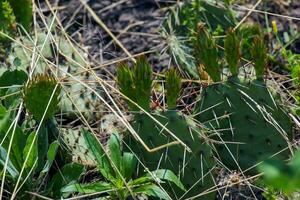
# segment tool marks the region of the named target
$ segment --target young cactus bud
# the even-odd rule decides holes
[[[251,49],[252,58],[254,63],[254,67],[256,72],[256,75],[257,79],[262,79],[264,74],[265,68],[267,64],[267,52],[263,37],[257,36],[258,37],[254,38],[254,42]]]
[[[45,112],[44,121],[52,118],[56,111],[59,103],[59,99],[61,91],[61,86],[57,82],[54,77],[48,75],[42,74],[38,74],[31,79],[26,85],[23,92],[23,96],[26,108],[33,116],[37,121],[41,121]]]
[[[170,69],[166,74],[166,81],[167,99],[168,109],[175,109],[177,104],[177,100],[180,94],[181,86],[181,79],[179,75],[175,69]]]
[[[137,59],[137,62],[132,70],[129,69],[128,65],[124,64],[120,64],[117,71],[117,82],[120,88],[121,92],[144,109],[147,111],[150,109],[150,98],[152,86],[152,69],[150,65],[144,56],[142,56]],[[139,109],[129,101],[128,102],[130,108],[135,111]]]
[[[149,110],[150,104],[150,98],[152,86],[152,68],[144,56],[142,56],[138,58],[133,70],[133,81],[135,90],[135,94],[138,105],[140,106],[147,111]]]
[[[124,63],[122,63],[118,65],[117,70],[117,84],[119,85],[121,93],[133,101],[136,102],[136,98],[134,90],[133,78],[133,74],[128,65]],[[127,101],[127,102],[129,106],[132,110],[135,110],[137,108],[129,101]]]
[[[225,54],[227,62],[229,66],[230,71],[233,77],[238,75],[240,58],[240,42],[237,36],[236,35],[236,31],[235,33],[234,29],[230,28],[227,33],[227,34],[224,45],[225,47]]]
[[[209,75],[214,82],[217,82],[221,80],[219,65],[218,60],[218,51],[215,42],[210,34],[209,34],[204,26],[204,24],[200,23],[199,22],[197,29],[197,33],[195,43],[195,52],[194,52],[198,67],[201,63],[204,67],[204,69]]]

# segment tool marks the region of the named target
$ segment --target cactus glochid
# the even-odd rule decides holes
[[[212,138],[221,142],[216,145],[219,157],[224,164],[231,169],[241,170],[245,170],[250,173],[256,173],[255,166],[264,159],[270,156],[281,156],[287,159],[290,153],[289,148],[289,140],[292,136],[292,126],[288,116],[282,107],[278,104],[279,98],[271,93],[264,81],[264,72],[266,65],[266,51],[263,39],[259,37],[255,38],[251,51],[252,53],[257,80],[250,80],[238,78],[238,74],[237,63],[239,63],[239,57],[238,52],[240,41],[235,39],[234,33],[230,30],[226,38],[225,47],[226,56],[230,71],[232,76],[226,81],[222,83],[217,83],[209,86],[204,89],[195,110],[195,118],[200,122],[213,131]],[[211,77],[219,77],[220,72],[212,71],[206,70]],[[212,73],[218,73],[217,75]]]
[[[190,190],[184,194],[180,189],[165,185],[166,190],[168,190],[174,198],[183,198],[192,197],[209,188],[214,186],[211,170],[213,169],[215,163],[213,159],[211,149],[205,141],[198,128],[195,124],[192,119],[178,111],[174,110],[176,106],[176,101],[179,96],[181,81],[178,75],[175,71],[169,71],[166,75],[167,101],[170,110],[160,112],[156,111],[150,112],[151,118],[148,114],[139,112],[135,114],[132,126],[139,136],[151,150],[166,145],[166,148],[160,148],[159,150],[149,152],[134,138],[129,133],[125,138],[125,142],[129,147],[141,160],[144,165],[150,170],[154,170],[158,168],[162,168],[169,169],[179,176],[183,184]],[[142,63],[146,65],[136,68],[132,71],[139,70],[141,71],[133,73],[128,67],[123,64],[118,70],[117,76],[120,89],[128,96],[132,93],[126,93],[128,89],[127,79],[124,78],[124,74],[136,81],[132,81],[133,85],[129,86],[135,89],[139,80],[150,80],[142,91],[147,91],[147,93],[136,93],[130,97],[133,101],[138,98],[143,99],[142,102],[149,102],[151,91],[148,87],[152,85],[151,74],[151,68],[149,64],[144,61]],[[190,153],[184,146],[180,144],[169,146],[166,144],[176,141],[176,139],[181,140],[191,151]],[[201,197],[201,199],[212,199],[215,194],[213,192]],[[142,108],[149,111],[149,105]],[[171,131],[177,138],[175,139],[170,133]],[[142,73],[143,70],[148,73]],[[142,76],[135,76],[137,74]],[[153,118],[159,122],[154,121]],[[143,169],[138,171],[143,171]]]

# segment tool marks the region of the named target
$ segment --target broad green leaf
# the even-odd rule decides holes
[[[176,175],[170,170],[163,169],[159,169],[150,173],[152,173],[152,176],[149,174],[146,176],[150,177],[155,176],[153,177],[157,178],[161,180],[165,180],[173,183],[180,188],[180,189],[185,190],[185,187],[184,186]]]
[[[293,182],[293,174],[290,168],[286,165],[285,165],[283,161],[275,160],[267,160],[258,166],[258,167],[260,171],[264,173],[264,178],[266,183],[274,187],[274,188],[281,189],[286,192],[288,192],[294,189],[295,188],[291,188],[291,184],[289,184]]]
[[[98,140],[94,135],[83,129],[82,130],[83,136],[84,136],[87,147],[92,153],[94,156],[98,164],[98,167],[104,177],[109,180],[113,180],[114,178],[114,172],[112,167],[111,166],[110,162],[107,157],[104,151],[101,146],[100,142]]]
[[[21,101],[21,94],[20,87],[11,87],[6,91],[5,96],[6,96],[3,101],[3,105],[8,109],[11,109],[15,112],[11,114],[17,115],[16,114],[18,110],[13,109],[16,108],[17,108]]]
[[[110,157],[113,163],[114,163],[118,170],[122,172],[123,171],[121,150],[119,136],[116,134],[112,134],[109,140],[108,139],[108,144],[110,152]]]
[[[18,178],[19,174],[19,173],[12,163],[10,159],[8,160],[7,169],[8,172],[12,177],[14,179]],[[6,160],[8,156],[6,151],[1,145],[0,147],[0,163],[3,167],[5,164]]]
[[[137,161],[133,154],[126,152],[123,154],[122,161],[123,161],[122,163],[123,173],[122,171],[123,176],[127,179],[125,180],[130,180],[132,177],[136,168],[137,162]]]
[[[61,195],[61,191],[60,193],[61,188],[68,184],[72,182],[77,182],[80,177],[84,172],[85,170],[84,166],[76,163],[72,163],[64,165],[56,174],[55,174],[50,183],[48,189],[52,189],[52,193],[54,197],[60,197]]]
[[[10,119],[10,114],[2,104],[0,104],[0,138],[2,139],[6,133],[7,130],[9,125]]]
[[[12,139],[13,139],[12,144],[11,142],[12,146],[10,156],[11,161],[16,168],[20,170],[23,164],[23,160],[22,156],[24,147],[26,142],[26,136],[18,125],[16,126],[14,130],[11,118],[13,118],[12,113],[7,111],[0,103],[0,141],[3,141],[2,146],[4,149],[8,149],[9,144]]]
[[[93,193],[105,192],[108,190],[109,190],[113,189],[113,185],[112,187],[109,183],[103,182],[97,182],[93,183],[83,184],[76,183],[72,183],[67,185],[61,189],[61,192],[64,193],[73,193],[75,192],[88,194]]]
[[[141,177],[140,177],[129,182],[128,185],[133,187],[137,185],[141,185],[144,184],[149,183],[154,180],[152,179],[154,178],[147,176],[143,176]]]
[[[32,132],[28,137],[26,141],[26,144],[23,150],[23,157],[24,163],[27,156],[28,157],[27,162],[25,164],[25,169],[26,169],[30,170],[33,166],[34,167],[36,160],[38,157],[37,141],[37,137],[35,132]]]
[[[47,156],[47,152],[49,147],[48,134],[48,130],[45,125],[46,124],[42,124],[38,133],[37,134],[38,152],[38,165],[37,169],[38,171],[42,170],[45,164],[46,156]]]
[[[59,147],[59,142],[57,141],[55,141],[50,144],[49,149],[47,153],[47,161],[41,173],[47,173],[50,169],[55,158]]]
[[[155,197],[159,199],[170,200],[171,200],[170,196],[159,187],[157,185],[153,184],[147,184],[149,185],[144,185],[137,188],[133,189],[133,193],[136,194],[146,194],[144,195]]]
[[[6,92],[8,88],[9,87],[19,85],[23,85],[28,78],[27,73],[23,71],[19,70],[14,70],[12,71],[8,70],[4,72],[0,78],[0,87],[4,87],[0,89],[0,93],[2,97]],[[20,88],[21,90],[21,87]]]

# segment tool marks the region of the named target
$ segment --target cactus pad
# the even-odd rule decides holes
[[[29,112],[33,115],[36,120],[41,121],[43,118],[44,115],[44,120],[47,120],[54,116],[56,110],[59,102],[59,99],[61,91],[61,87],[53,77],[46,75],[39,74],[39,75],[34,76],[26,85],[23,93],[25,105]]]
[[[83,136],[82,135],[81,130],[75,129],[77,130],[73,129],[67,128],[69,129],[61,129],[61,139],[66,146],[66,147],[71,153],[73,162],[75,162],[89,166],[95,166],[98,164],[97,163],[94,156],[91,151],[87,148],[87,145]]]
[[[206,88],[203,93],[200,101],[197,106],[196,113],[196,119],[203,123],[207,127],[215,131],[213,138],[224,144],[217,144],[218,152],[222,162],[231,169],[244,170],[254,166],[264,159],[277,153],[282,152],[278,155],[286,159],[289,154],[288,141],[291,136],[291,123],[288,116],[280,106],[276,102],[276,100],[261,81],[243,82],[236,78],[230,78],[227,83],[212,85]],[[256,172],[252,168],[249,173]]]
[[[154,170],[160,168],[169,169],[179,176],[185,187],[191,189],[186,193],[184,194],[174,187],[167,191],[174,191],[177,196],[176,198],[184,198],[196,196],[205,190],[213,187],[214,185],[212,174],[212,170],[215,164],[210,147],[205,142],[198,131],[197,127],[193,124],[192,120],[176,111],[168,111],[161,113],[156,113],[153,117],[161,123],[181,140],[190,148],[192,152],[188,152],[183,146],[179,144],[170,146],[155,152],[148,152],[143,146],[130,136],[125,139],[126,143],[130,148],[141,160],[149,170]],[[155,148],[168,143],[175,141],[165,129],[161,127],[146,114],[136,114],[133,127],[149,148]],[[195,199],[214,199],[215,193],[213,192]],[[141,171],[144,169],[141,166]]]
[[[78,114],[82,113],[87,120],[93,120],[101,118],[102,104],[92,91],[82,84],[83,82],[95,90],[102,95],[102,91],[100,87],[96,85],[96,79],[84,68],[87,55],[80,49],[75,46],[70,44],[64,37],[58,35],[53,38],[40,30],[37,35],[37,42],[36,46],[33,44],[32,39],[25,37],[16,38],[18,42],[12,44],[11,52],[8,58],[12,69],[16,69],[35,74],[43,73],[54,74],[60,78],[64,78],[62,86],[62,96],[60,104],[61,112],[66,116],[72,118],[77,118]],[[60,61],[54,66],[48,62],[53,62],[54,59]],[[34,63],[32,63],[32,57],[35,57]],[[54,42],[58,46],[53,46]],[[60,54],[53,53],[58,51]],[[35,50],[35,54],[33,54],[34,48]],[[25,49],[22,45],[26,47]]]

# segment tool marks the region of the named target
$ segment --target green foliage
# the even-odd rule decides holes
[[[137,62],[134,67],[133,70],[130,70],[128,65],[122,64],[118,67],[117,74],[117,81],[120,87],[121,92],[131,100],[128,103],[134,111],[135,110],[140,110],[133,105],[131,101],[135,102],[145,110],[147,111],[149,110],[150,100],[149,98],[151,93],[152,86],[152,82],[151,78],[152,74],[152,69],[150,65],[144,56],[137,58]]]
[[[39,74],[33,77],[26,85],[24,89],[24,93],[23,97],[24,99],[25,105],[28,110],[34,117],[38,121],[42,120],[47,121],[53,117],[58,107],[61,90],[60,86],[55,79],[55,78],[48,75]]]
[[[5,194],[11,196],[15,187],[19,187],[18,193],[14,194],[17,199],[30,199],[29,194],[25,191],[31,191],[37,188],[42,184],[46,187],[49,182],[45,182],[45,177],[53,166],[52,165],[56,158],[59,146],[58,141],[55,141],[50,144],[50,148],[47,148],[47,156],[46,160],[42,160],[42,167],[40,170],[37,164],[41,161],[38,155],[40,148],[38,144],[38,135],[34,132],[29,133],[21,129],[17,124],[15,130],[10,129],[12,121],[16,116],[1,106],[0,129],[0,136],[2,141],[0,148],[0,167],[2,178],[3,178],[5,162],[7,163],[6,172],[6,183],[4,189],[9,193]],[[57,196],[61,195],[56,191],[49,187],[47,191],[40,191],[49,195]],[[67,173],[59,174],[55,176],[65,176]],[[68,175],[71,176],[73,172],[68,170]],[[57,183],[55,187],[60,187]],[[48,178],[52,179],[51,174]],[[18,184],[18,178],[20,182]]]
[[[163,30],[163,35],[166,39],[168,44],[169,52],[177,65],[183,69],[186,70],[189,75],[194,78],[200,78],[197,72],[199,66],[195,62],[197,58],[192,55],[193,49],[193,41],[194,35],[193,31],[197,25],[200,22],[206,25],[206,28],[214,35],[224,35],[225,31],[230,27],[235,27],[236,21],[234,14],[229,5],[229,1],[199,0],[193,0],[191,1],[185,1],[174,8],[171,8],[168,18],[165,20]]]
[[[236,33],[233,29],[229,29],[227,33],[227,34],[224,45],[225,51],[226,60],[227,60],[232,76],[237,76],[239,71],[239,67],[240,55],[241,54],[240,49],[240,41],[236,34]]]
[[[126,152],[123,153],[121,149],[119,136],[116,134],[111,135],[108,144],[109,152],[107,156],[96,137],[89,132],[83,131],[83,136],[87,145],[88,145],[97,161],[100,172],[105,177],[105,181],[98,181],[91,183],[87,183],[83,184],[79,183],[70,183],[60,190],[64,193],[72,193],[76,192],[85,194],[89,194],[102,192],[104,196],[114,199],[118,199],[125,200],[134,195],[134,196],[142,194],[162,199],[170,199],[168,195],[159,187],[157,186],[156,181],[160,182],[166,180],[172,182],[182,189],[185,189],[174,173],[168,170],[164,170],[160,169],[135,179],[133,178],[137,163],[137,161],[133,154]]]
[[[172,29],[181,36],[188,36],[192,30],[196,27],[197,23],[202,22],[206,24],[209,29],[213,32],[221,28],[223,32],[229,28],[235,25],[236,21],[233,11],[225,4],[221,1],[197,0],[191,0],[193,1],[188,1],[180,5],[173,10],[171,10],[170,15],[168,20],[170,20]]]
[[[51,196],[55,198],[65,197],[65,198],[69,196],[71,194],[69,193],[61,192],[62,189],[67,185],[71,183],[71,184],[79,180],[79,179],[83,174],[85,171],[85,170],[84,166],[76,163],[70,163],[65,165],[60,169],[58,171],[53,177],[48,186],[48,188],[47,188]]]
[[[0,95],[1,95],[3,99],[2,98],[3,105],[7,108],[14,106],[15,103],[20,103],[16,101],[21,98],[21,91],[23,86],[27,80],[28,78],[27,74],[23,71],[15,70],[6,70],[0,77]]]
[[[281,190],[287,195],[289,196],[294,192],[299,191],[300,187],[300,151],[297,151],[294,156],[288,164],[281,160],[270,159],[263,162],[264,163],[259,166],[259,171],[263,173],[264,175],[264,180],[266,184],[276,189]]]
[[[211,79],[215,82],[217,82],[221,80],[220,71],[220,66],[218,62],[218,52],[217,47],[215,41],[212,37],[207,31],[203,24],[198,24],[196,39],[194,45],[194,51],[195,57],[197,60],[197,64],[198,66],[203,65],[204,70],[208,73]]]
[[[166,87],[167,93],[166,95],[168,103],[168,108],[171,109],[175,109],[177,104],[177,100],[180,94],[181,88],[181,79],[177,71],[173,69],[170,69],[166,74]]]

